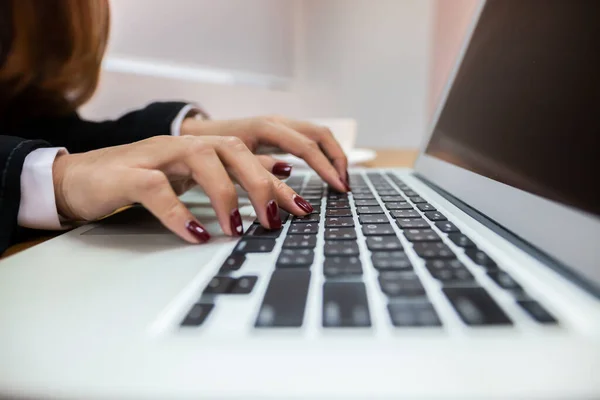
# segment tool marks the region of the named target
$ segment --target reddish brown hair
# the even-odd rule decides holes
[[[1,6],[0,13],[4,14],[2,20],[7,23],[0,41],[0,70],[0,115],[11,112],[10,110],[24,107],[38,114],[51,115],[65,114],[73,111],[91,97],[95,90],[98,82],[101,63],[108,39],[109,21],[108,0],[0,0]]]

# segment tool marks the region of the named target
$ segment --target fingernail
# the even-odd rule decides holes
[[[272,169],[272,173],[277,176],[284,177],[288,177],[291,175],[292,167],[294,167],[290,164],[281,162],[275,163]]]
[[[280,229],[282,226],[282,224],[279,213],[279,208],[275,200],[270,200],[267,204],[266,213],[267,211],[267,218],[269,225],[271,229]]]
[[[193,220],[191,220],[187,222],[186,227],[189,232],[201,242],[199,243],[203,243],[209,240],[211,236],[210,235],[199,223]]]
[[[230,226],[232,233],[232,235],[237,236],[241,236],[243,233],[243,227],[242,223],[241,216],[238,209],[234,208],[230,214]]]
[[[352,190],[351,189],[347,182],[344,178],[340,177],[340,180],[343,185],[348,192]]]
[[[310,213],[314,211],[314,210],[313,206],[300,196],[294,193],[293,198],[295,204],[307,213]]]

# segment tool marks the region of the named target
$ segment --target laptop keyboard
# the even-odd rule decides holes
[[[410,259],[409,252],[423,260],[429,276],[441,284],[441,291],[461,321],[467,326],[511,326],[513,322],[502,308],[477,280],[470,269],[461,262],[447,243],[453,243],[502,290],[507,291],[523,311],[539,324],[556,324],[557,320],[539,303],[529,296],[517,282],[443,214],[395,175],[372,172],[365,175],[351,174],[352,194],[339,193],[329,188],[316,176],[291,178],[286,182],[314,207],[314,213],[301,217],[293,217],[281,209],[280,214],[285,227],[276,231],[265,230],[257,221],[249,228],[181,323],[185,327],[202,325],[212,312],[219,312],[214,300],[218,296],[251,294],[259,277],[251,275],[231,276],[243,267],[247,253],[274,253],[278,237],[285,234],[272,274],[268,277],[269,281],[255,320],[255,327],[260,329],[283,328],[301,328],[305,322],[307,299],[314,269],[323,274],[321,324],[322,328],[368,328],[372,326],[371,310],[363,275],[365,268],[373,268],[377,273],[378,290],[386,296],[390,324],[395,327],[443,327],[442,321]],[[318,251],[323,261],[322,268],[313,268]],[[398,235],[403,236],[410,245],[406,249]],[[361,250],[360,241],[364,241],[367,251]],[[370,260],[364,266],[362,260]]]

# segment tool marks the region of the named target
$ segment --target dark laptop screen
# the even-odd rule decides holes
[[[538,195],[599,215],[600,209],[600,0],[492,0],[487,2],[427,148],[428,154],[493,179]]]

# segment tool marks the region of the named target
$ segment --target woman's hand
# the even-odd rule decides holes
[[[53,171],[55,193],[58,211],[64,217],[74,220],[93,220],[106,215],[121,207],[134,203],[141,203],[169,229],[187,241],[194,243],[204,242],[211,237],[178,198],[174,187],[183,192],[194,184],[200,185],[209,197],[224,232],[229,235],[238,236],[242,234],[243,227],[238,208],[238,200],[232,178],[240,184],[248,193],[259,220],[266,229],[277,229],[281,227],[278,205],[295,215],[304,215],[312,211],[312,207],[289,187],[267,171],[241,139],[235,137],[217,136],[183,136],[179,137],[159,136],[132,144],[107,148],[79,154],[60,155],[54,162]]]
[[[252,152],[256,152],[261,145],[276,147],[303,159],[330,185],[339,191],[345,192],[350,190],[347,169],[347,159],[342,149],[328,128],[306,122],[290,120],[282,117],[260,117],[256,118],[233,120],[211,120],[203,121],[190,118],[183,121],[181,133],[185,135],[204,136],[234,136],[240,138]],[[262,163],[276,162],[272,159],[265,158]]]

